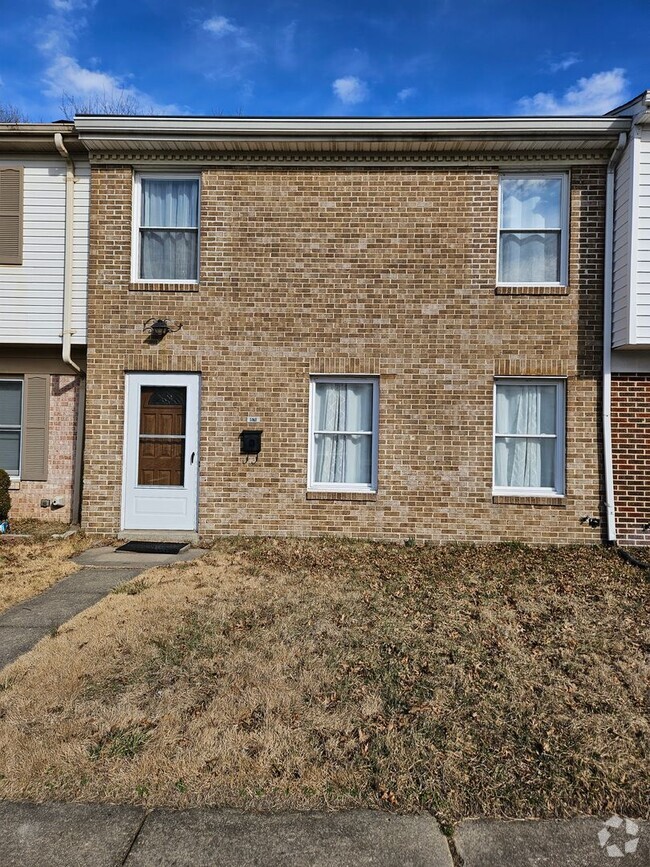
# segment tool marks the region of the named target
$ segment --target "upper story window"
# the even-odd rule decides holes
[[[309,488],[315,490],[375,492],[377,488],[378,418],[378,378],[318,376],[311,379],[310,409]]]
[[[23,167],[0,167],[0,264],[22,265],[23,249]]]
[[[134,197],[135,204],[134,243],[136,253],[134,279],[142,281],[197,282],[199,262],[199,212],[200,182],[198,176],[178,175],[154,175],[141,174],[136,177]]]
[[[509,173],[501,176],[499,194],[499,224],[498,283],[508,285],[568,285],[568,173]]]

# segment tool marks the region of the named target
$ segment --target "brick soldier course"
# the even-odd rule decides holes
[[[198,286],[131,283],[131,164],[93,165],[90,249],[88,391],[83,524],[94,532],[113,533],[120,527],[125,371],[201,372],[201,410],[199,532],[205,536],[240,533],[330,534],[439,541],[531,540],[547,543],[598,541],[598,532],[579,524],[583,514],[599,514],[601,499],[599,424],[605,166],[577,163],[570,171],[569,287],[496,287],[496,267],[499,171],[497,166],[365,168],[348,167],[205,167],[201,170],[200,277]],[[492,496],[492,421],[494,375],[567,376],[566,495],[561,501]],[[307,493],[308,393],[310,373],[365,373],[380,376],[379,474],[377,494]],[[257,463],[243,463],[237,438],[249,414],[262,417],[263,447]],[[153,316],[177,321],[183,327],[157,345],[147,344],[142,324]]]

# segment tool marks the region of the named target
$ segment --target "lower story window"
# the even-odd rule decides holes
[[[494,494],[517,495],[559,496],[564,494],[564,480],[565,382],[558,379],[515,378],[496,380],[494,404]]]
[[[22,380],[0,380],[0,468],[4,469],[9,475],[16,478],[20,476],[23,385]]]
[[[377,490],[378,377],[327,377],[312,377],[310,388],[309,488],[316,490],[330,490],[372,492]]]

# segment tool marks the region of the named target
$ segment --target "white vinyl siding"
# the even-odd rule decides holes
[[[638,215],[636,243],[636,314],[635,318],[636,330],[636,342],[645,345],[650,344],[650,130],[645,128],[640,131],[638,146]]]
[[[2,156],[0,166],[23,166],[23,257],[21,265],[0,265],[0,296],[4,310],[0,322],[0,343],[43,344],[60,344],[62,328],[65,224],[65,162],[58,157],[22,156],[18,159]],[[74,270],[72,312],[73,344],[86,344],[86,316],[90,167],[83,159],[76,162],[74,238]]]
[[[614,216],[613,277],[613,307],[612,312],[613,346],[625,345],[629,340],[629,301],[632,210],[633,169],[633,146],[629,143],[616,169]]]

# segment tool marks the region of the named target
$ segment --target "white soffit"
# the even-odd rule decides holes
[[[554,152],[581,151],[606,151],[612,149],[620,133],[630,129],[629,118],[413,118],[378,119],[373,118],[216,118],[79,116],[74,120],[80,139],[90,151],[106,152],[249,153],[421,153],[519,151]]]

